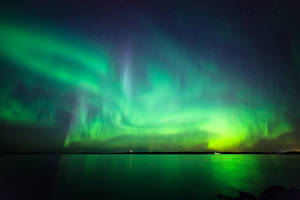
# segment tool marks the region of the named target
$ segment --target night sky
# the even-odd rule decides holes
[[[184,1],[167,0],[147,1],[140,0],[100,1],[83,0],[81,1],[54,0],[50,1],[10,1],[0,2],[0,151],[9,152],[61,152],[66,151],[77,152],[86,151],[90,152],[169,151],[300,151],[300,1],[293,0],[271,1],[240,1],[236,0]]]

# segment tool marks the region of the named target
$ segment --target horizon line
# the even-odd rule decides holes
[[[210,154],[214,155],[223,154],[300,154],[300,152],[298,151],[277,152],[220,152],[214,151],[212,152],[0,152],[0,155],[18,155],[16,154],[23,155],[64,155],[75,154],[73,155],[79,154],[77,155],[84,154],[144,154],[142,155],[151,154]]]

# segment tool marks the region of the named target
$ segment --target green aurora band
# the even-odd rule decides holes
[[[158,31],[153,31],[143,44],[143,50],[134,52],[134,48],[126,48],[120,59],[115,59],[109,48],[83,41],[78,42],[77,38],[65,40],[55,34],[51,34],[28,28],[6,24],[1,24],[0,29],[0,56],[13,67],[22,71],[22,80],[16,80],[8,85],[2,84],[0,98],[0,118],[11,123],[31,124],[33,126],[55,126],[57,113],[62,111],[70,114],[71,118],[65,142],[66,149],[74,144],[81,147],[93,147],[101,149],[119,149],[128,150],[138,148],[142,148],[148,151],[196,151],[200,150],[236,151],[253,146],[259,139],[271,139],[292,131],[293,127],[286,118],[286,106],[275,104],[260,88],[253,88],[217,62],[201,57],[201,53],[193,54],[180,45]],[[26,87],[29,92],[38,87],[53,95],[50,99],[45,95],[40,95],[26,102],[14,92],[20,83]],[[70,96],[75,95],[75,103],[70,100]]]

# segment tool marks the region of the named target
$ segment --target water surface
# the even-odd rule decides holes
[[[0,156],[0,199],[23,199],[27,198],[38,199],[154,199],[217,199],[216,194],[220,194],[236,196],[238,190],[259,194],[266,187],[276,184],[280,184],[287,187],[294,186],[300,189],[300,155],[165,155],[142,155],[131,154],[127,155],[6,155]]]

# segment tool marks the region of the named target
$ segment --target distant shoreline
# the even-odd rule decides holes
[[[77,155],[84,154],[96,154],[103,155],[112,154],[110,155],[117,154],[136,154],[149,155],[153,154],[166,155],[171,154],[180,155],[184,154],[189,155],[194,154],[192,155],[198,154],[196,155],[205,154],[219,155],[226,154],[254,154],[275,155],[300,155],[300,152],[296,151],[292,151],[288,152],[0,152],[0,155],[68,155],[72,154],[74,155],[79,154]]]

